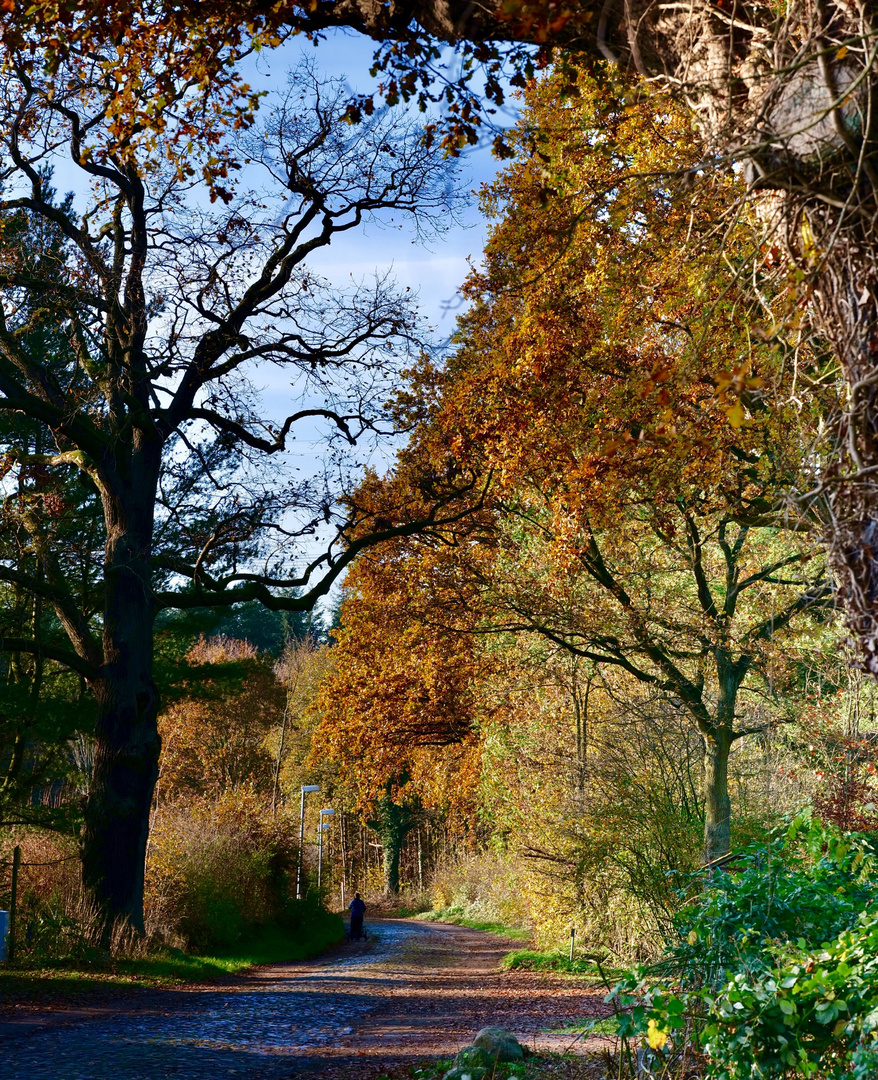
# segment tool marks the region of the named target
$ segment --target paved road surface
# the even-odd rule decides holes
[[[234,986],[203,987],[125,995],[118,1014],[106,1008],[89,1018],[61,1013],[0,1024],[0,1080],[287,1080],[291,1078],[364,1074],[379,1064],[399,1063],[455,1052],[485,1023],[501,1023],[536,1047],[563,1048],[571,1039],[539,1034],[554,1022],[599,1011],[600,995],[557,979],[499,972],[499,960],[512,943],[491,935],[440,924],[387,920],[376,924],[377,940],[367,946],[351,945],[317,961],[261,967]]]

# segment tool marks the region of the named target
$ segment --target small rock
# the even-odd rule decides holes
[[[480,1046],[471,1045],[460,1050],[456,1056],[455,1061],[455,1065],[463,1069],[469,1068],[486,1070],[494,1061],[484,1048]]]
[[[509,1062],[522,1060],[524,1056],[523,1048],[516,1038],[508,1031],[501,1027],[485,1027],[479,1031],[473,1040],[473,1046],[483,1049],[488,1056],[491,1062]]]

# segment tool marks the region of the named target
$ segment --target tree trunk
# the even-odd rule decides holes
[[[751,657],[745,653],[734,662],[727,641],[716,648],[715,655],[718,686],[718,697],[714,723],[701,728],[705,751],[705,786],[704,860],[708,864],[730,852],[730,838],[731,805],[728,782],[728,766],[731,746],[735,738],[735,716],[738,691],[751,665]]]
[[[95,741],[94,769],[81,840],[83,884],[104,917],[106,938],[117,920],[125,920],[139,932],[144,930],[143,897],[144,867],[152,799],[157,778],[160,743],[157,725],[159,698],[153,675],[153,634],[154,612],[150,565],[156,479],[160,449],[151,454],[135,455],[124,497],[104,491],[104,510],[107,528],[102,670],[93,685],[98,707]]]
[[[392,844],[383,847],[383,866],[385,882],[385,893],[390,896],[396,897],[399,892],[400,873],[399,874],[402,845],[401,837],[394,835]]]
[[[705,754],[705,801],[704,854],[705,862],[709,863],[727,854],[730,849],[730,829],[731,807],[728,783],[728,764],[733,735],[728,728],[719,727],[704,736]]]
[[[399,872],[402,847],[405,837],[414,825],[412,812],[409,808],[394,803],[390,796],[390,783],[387,792],[377,803],[377,816],[367,824],[378,833],[382,848],[382,867],[384,878],[384,892],[390,896],[396,896],[399,891]]]

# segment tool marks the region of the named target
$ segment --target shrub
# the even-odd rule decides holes
[[[434,910],[448,916],[527,929],[531,924],[531,912],[525,895],[522,869],[518,860],[513,857],[481,852],[468,854],[441,864],[434,872],[431,882],[432,904]]]
[[[143,939],[134,934],[128,924],[121,921],[112,928],[108,948],[105,938],[103,921],[95,905],[83,896],[78,853],[72,838],[53,833],[39,832],[19,833],[0,841],[0,861],[9,865],[15,844],[21,847],[21,863],[17,895],[16,942],[16,964],[29,968],[72,964],[78,967],[104,963],[112,958],[141,954],[158,944],[177,945],[178,941],[164,939],[160,941]],[[8,907],[10,878],[6,875],[6,893],[0,892],[0,907]]]
[[[852,838],[804,814],[764,845],[752,845],[732,862],[732,872],[720,872],[694,902],[682,910],[675,920],[675,936],[660,969],[680,979],[684,986],[719,985],[727,971],[768,969],[791,942],[802,940],[809,946],[831,940],[854,926],[870,898],[875,895],[878,845],[867,837]]]
[[[842,833],[805,815],[797,819],[767,847],[750,849],[737,861],[739,870],[717,874],[699,899],[678,916],[675,936],[663,961],[649,972],[642,968],[628,974],[609,997],[618,1010],[618,1034],[645,1041],[647,1054],[668,1060],[690,1045],[705,1057],[705,1074],[715,1080],[741,1080],[802,1077],[824,1080],[865,1080],[878,1072],[878,913],[871,909],[878,880],[878,854],[873,838]]]
[[[164,805],[156,820],[151,837],[147,868],[147,908],[150,928],[164,925],[181,933],[198,950],[230,948],[256,928],[288,917],[291,879],[293,887],[297,852],[290,838],[294,831],[284,817],[273,819],[264,811],[264,801],[250,788],[231,790],[216,800],[192,799]]]

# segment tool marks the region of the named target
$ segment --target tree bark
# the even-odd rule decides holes
[[[367,823],[378,834],[382,847],[382,867],[384,878],[384,891],[387,896],[396,896],[399,891],[399,871],[402,848],[405,837],[413,827],[413,815],[407,807],[394,803],[388,793],[379,800],[377,817]]]
[[[731,746],[735,739],[735,715],[738,691],[750,667],[750,657],[745,654],[734,661],[729,653],[728,643],[724,642],[715,651],[718,686],[718,697],[714,723],[702,730],[705,749],[705,769],[704,786],[705,802],[704,859],[708,864],[730,852],[730,840],[731,804],[728,781],[728,768]]]
[[[399,892],[400,877],[399,873],[402,844],[402,838],[394,835],[389,846],[385,845],[383,849],[383,865],[385,881],[385,893],[389,896],[397,896]]]
[[[729,853],[730,848],[730,833],[731,805],[728,782],[728,766],[732,737],[731,731],[725,727],[714,728],[712,733],[704,735],[705,757],[705,784],[704,860],[707,864]]]
[[[103,639],[104,662],[93,687],[98,706],[94,767],[81,840],[83,884],[102,912],[106,938],[117,920],[126,921],[140,933],[144,930],[143,896],[144,868],[152,798],[157,779],[160,742],[157,724],[159,697],[153,674],[153,640],[154,606],[150,566],[156,485],[162,453],[158,443],[133,454],[125,483],[115,476],[104,486],[103,499],[107,529]]]

